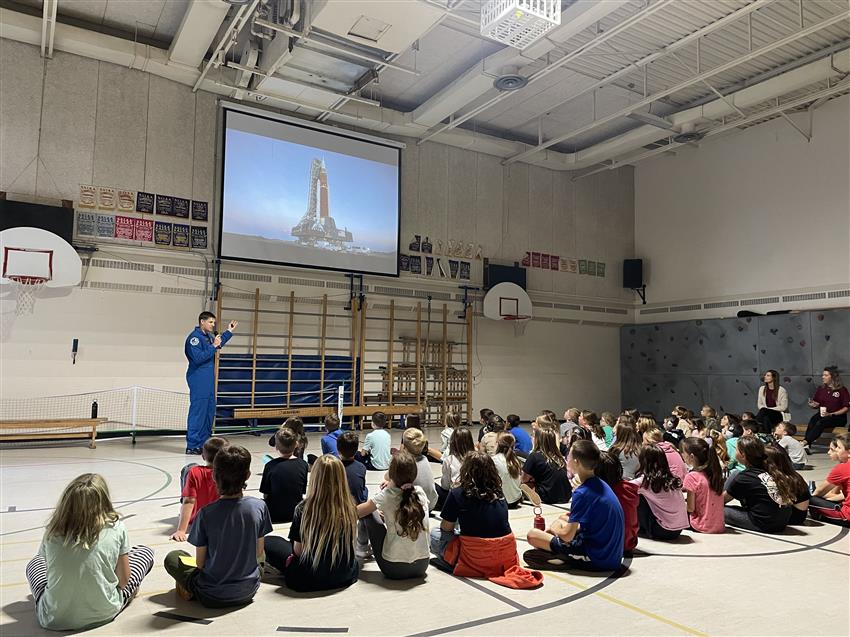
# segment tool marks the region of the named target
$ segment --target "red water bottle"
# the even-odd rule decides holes
[[[542,509],[539,507],[534,507],[533,511],[534,513],[534,519],[533,524],[534,528],[544,532],[546,528],[546,523],[544,518],[542,515]]]

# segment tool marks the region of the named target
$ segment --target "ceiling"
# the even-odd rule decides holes
[[[546,162],[563,170],[596,171],[639,160],[648,153],[674,147],[673,137],[682,132],[731,132],[787,114],[778,106],[789,103],[788,112],[812,107],[848,92],[850,61],[850,14],[845,0],[563,0],[562,25],[521,53],[479,35],[480,0],[255,0],[244,10],[213,0],[58,0],[58,23],[111,37],[142,42],[167,52],[188,41],[206,53],[191,70],[200,78],[195,86],[247,100],[259,101],[315,119],[470,147],[474,141],[506,161]],[[42,19],[44,7],[42,0],[0,0],[0,7]],[[525,88],[503,93],[492,86],[493,79],[508,72],[528,78]],[[219,52],[218,42],[234,43]]]

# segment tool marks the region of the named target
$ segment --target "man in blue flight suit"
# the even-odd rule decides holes
[[[200,455],[205,441],[211,436],[216,406],[215,371],[215,352],[229,341],[237,325],[237,321],[231,321],[226,331],[221,334],[215,334],[216,317],[213,313],[204,311],[198,317],[199,324],[187,338],[183,347],[188,363],[186,377],[190,392],[190,403],[187,426],[187,443],[186,454]]]

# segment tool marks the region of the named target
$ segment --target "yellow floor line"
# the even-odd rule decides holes
[[[630,610],[693,635],[700,637],[708,637],[707,634],[669,619],[662,616],[629,603],[603,592],[597,591],[592,594]],[[573,580],[568,579],[546,570],[544,577],[551,577],[571,585],[585,591],[589,587]]]

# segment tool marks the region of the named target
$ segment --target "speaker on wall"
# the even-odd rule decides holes
[[[627,259],[623,261],[623,288],[632,289],[642,288],[644,286],[643,275],[643,259]]]

